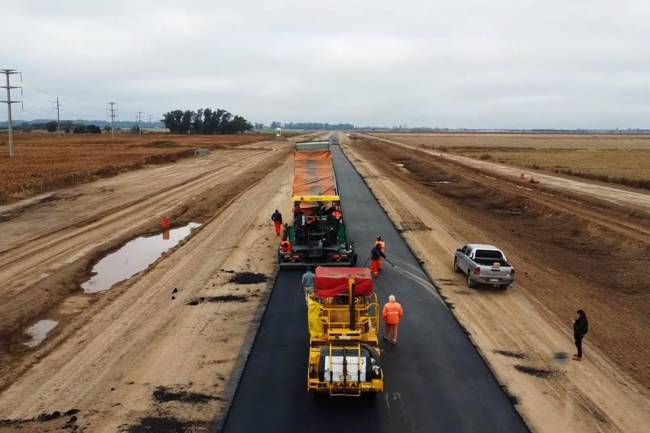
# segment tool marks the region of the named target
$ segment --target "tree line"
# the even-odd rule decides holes
[[[213,110],[209,108],[194,110],[174,110],[163,114],[163,122],[165,127],[169,129],[171,133],[178,134],[235,134],[244,132],[252,129],[253,127],[250,122],[241,116],[232,114],[226,110],[220,109]]]
[[[271,129],[279,128],[297,130],[352,130],[356,128],[353,124],[344,123],[334,124],[315,122],[304,122],[296,123],[292,122],[286,123],[282,123],[275,121],[270,124]]]

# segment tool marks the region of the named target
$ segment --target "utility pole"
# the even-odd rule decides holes
[[[142,132],[142,129],[140,125],[142,120],[142,112],[139,111],[137,114],[137,118],[136,123],[138,127],[138,132],[141,136]]]
[[[149,129],[150,128],[154,127],[152,125],[152,116],[150,113],[148,116],[149,123],[148,121],[149,125]]]
[[[12,120],[12,112],[11,110],[12,104],[22,102],[20,101],[11,101],[11,89],[20,88],[20,86],[10,86],[10,76],[15,74],[19,74],[20,72],[13,69],[0,69],[0,73],[5,74],[6,78],[6,86],[0,86],[0,88],[5,88],[7,93],[7,99],[0,101],[7,104],[8,118],[8,130],[9,152],[9,157],[14,157],[15,153],[13,137]]]
[[[109,111],[109,115],[111,122],[111,132],[113,139],[114,137],[114,126],[115,120],[117,116],[117,103],[113,102],[109,102],[108,104],[110,105]]]
[[[54,102],[57,113],[57,133],[60,134],[60,114],[61,104],[59,100],[59,97],[57,96],[55,101]]]

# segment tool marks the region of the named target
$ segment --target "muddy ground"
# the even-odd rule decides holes
[[[5,289],[16,310],[24,314],[59,318],[61,322],[44,343],[33,349],[22,348],[20,328],[10,338],[12,351],[5,353],[0,400],[0,431],[158,431],[208,431],[214,426],[234,390],[246,345],[250,344],[275,271],[274,250],[278,247],[269,219],[275,207],[284,211],[290,195],[290,154],[292,142],[259,144],[249,157],[239,151],[237,155],[222,154],[209,159],[182,162],[178,165],[131,173],[105,182],[113,182],[113,189],[95,209],[79,200],[97,200],[95,183],[78,188],[91,188],[71,203],[76,209],[54,207],[51,220],[40,225],[38,217],[47,212],[37,207],[24,210],[17,218],[2,223],[9,227],[32,223],[31,238],[15,231],[3,245],[2,259],[20,251],[23,258],[11,267],[31,260],[32,272],[14,267],[8,275],[16,284]],[[77,265],[71,283],[86,269],[86,263],[113,245],[154,228],[163,214],[172,214],[172,222],[198,221],[204,224],[170,253],[157,260],[154,266],[106,292],[90,296],[79,294],[77,288],[62,281],[57,298],[38,295],[40,279],[67,272],[67,266]],[[40,414],[64,413],[73,407],[77,411],[72,422],[67,414],[46,420]],[[20,304],[21,296],[41,306],[43,313],[32,313],[27,302]],[[69,307],[79,298],[91,299],[71,311]],[[80,209],[93,209],[80,216],[74,213]],[[15,323],[23,320],[15,313]],[[39,247],[45,241],[51,248]]]
[[[0,291],[3,301],[0,306],[0,389],[4,388],[33,361],[17,366],[16,361],[33,358],[33,350],[23,344],[28,340],[23,331],[37,320],[45,317],[59,321],[59,325],[51,332],[49,340],[57,337],[71,320],[100,300],[101,295],[86,295],[81,292],[79,284],[89,278],[91,269],[97,260],[134,237],[160,232],[159,222],[162,215],[170,217],[173,227],[191,222],[208,222],[223,211],[232,201],[286,160],[291,150],[291,143],[266,142],[246,150],[225,150],[206,157],[192,159],[168,166],[151,168],[52,193],[44,199],[2,207],[3,219],[0,224],[3,235],[0,245],[0,274],[4,283]]]
[[[608,212],[607,207],[592,208],[591,199],[580,202],[512,183],[415,150],[410,151],[377,140],[357,139],[343,147],[416,253],[420,256],[427,271],[439,286],[442,294],[497,375],[519,402],[518,408],[534,430],[543,431],[637,431],[641,422],[647,424],[649,372],[647,341],[650,337],[650,279],[644,278],[644,264],[649,256],[647,219],[622,220],[618,211]],[[466,242],[494,243],[504,249],[517,270],[517,284],[506,293],[483,288],[476,290],[466,288],[462,277],[454,274],[451,265],[454,250]],[[571,323],[577,308],[584,308],[590,317],[590,334],[585,340],[586,360],[579,364],[566,358],[572,354]]]

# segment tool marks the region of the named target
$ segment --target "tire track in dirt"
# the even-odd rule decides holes
[[[100,211],[99,219],[92,217],[93,222],[86,226],[78,227],[78,221],[71,225],[63,223],[64,228],[49,235],[50,250],[39,243],[17,246],[17,250],[25,251],[22,260],[10,260],[16,253],[0,254],[12,266],[3,261],[0,276],[5,283],[2,289],[3,302],[0,306],[0,347],[4,366],[1,370],[7,372],[9,359],[24,354],[21,331],[29,323],[55,306],[70,294],[78,290],[77,282],[87,271],[94,258],[115,248],[130,239],[156,228],[160,216],[171,213],[178,216],[176,224],[196,219],[205,220],[205,215],[214,215],[251,185],[256,183],[288,155],[291,146],[288,142],[284,145],[274,144],[273,150],[246,155],[239,151],[234,161],[226,158],[197,179],[193,178],[187,182],[149,194],[147,199],[133,200],[134,206],[127,207],[109,200],[109,206],[117,205],[118,212]],[[6,221],[2,227],[9,227],[12,221]],[[141,174],[147,179],[147,172]],[[19,349],[15,354],[13,348]],[[130,178],[136,175],[132,172]]]
[[[541,432],[572,431],[579,432],[641,432],[649,422],[650,405],[645,388],[600,351],[591,346],[588,358],[580,364],[555,359],[554,353],[572,350],[569,320],[558,320],[557,312],[549,309],[547,293],[549,287],[561,287],[568,303],[576,301],[571,291],[581,284],[575,277],[547,269],[538,261],[523,255],[506,241],[510,236],[509,232],[490,231],[491,227],[482,227],[479,222],[484,220],[480,212],[469,213],[452,201],[432,194],[431,185],[419,184],[413,174],[405,176],[402,170],[395,170],[395,157],[400,162],[410,156],[401,151],[392,156],[386,148],[366,147],[355,142],[344,147],[352,161],[365,178],[397,226],[411,215],[417,215],[431,231],[404,232],[404,237],[424,262],[425,269],[438,284],[441,294],[468,331],[472,339],[497,376],[519,402],[517,407],[534,430]],[[464,287],[463,279],[453,273],[451,262],[455,248],[470,240],[495,241],[507,250],[519,273],[518,280],[512,290],[505,293],[487,290],[471,290]],[[537,370],[552,372],[544,378],[524,373]],[[500,353],[520,353],[524,359],[507,357]],[[615,350],[607,344],[608,354]],[[436,176],[434,172],[428,170],[427,175]]]
[[[290,162],[286,162],[224,207],[218,216],[212,217],[189,241],[161,260],[149,272],[121,288],[120,292],[77,318],[78,327],[49,353],[45,353],[9,387],[0,394],[0,417],[19,421],[32,419],[39,414],[70,406],[79,409],[76,422],[81,430],[102,432],[129,431],[147,431],[148,426],[191,426],[201,432],[207,431],[226,406],[234,381],[232,374],[243,361],[242,345],[254,330],[271,283],[263,281],[262,275],[272,281],[276,266],[274,253],[277,244],[268,219],[274,208],[288,210]],[[191,300],[201,298],[221,301],[189,304]],[[246,298],[246,302],[225,302],[225,300]],[[192,401],[189,396],[200,396],[199,401]],[[170,391],[161,397],[161,389]],[[170,299],[175,287],[175,299]]]

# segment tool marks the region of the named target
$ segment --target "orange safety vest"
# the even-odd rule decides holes
[[[375,245],[376,247],[377,245],[381,252],[385,252],[385,243],[382,239],[382,241],[377,240],[375,243]]]
[[[285,240],[281,242],[281,250],[285,253],[291,253],[292,251],[292,247],[291,243],[287,240]]]
[[[397,325],[403,316],[403,310],[401,305],[397,302],[393,301],[394,302],[389,302],[385,305],[383,310],[382,319],[389,325]]]

